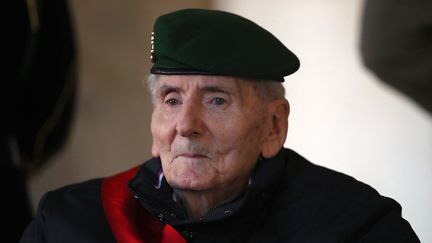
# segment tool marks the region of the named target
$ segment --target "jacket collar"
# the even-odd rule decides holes
[[[160,158],[154,158],[143,164],[134,178],[129,183],[130,190],[147,211],[156,216],[163,222],[173,225],[182,224],[190,224],[215,221],[232,216],[241,210],[259,210],[262,206],[273,194],[279,185],[283,175],[285,164],[285,158],[286,150],[282,149],[274,158],[259,160],[251,177],[250,184],[240,196],[211,210],[199,220],[189,220],[185,210],[182,205],[176,202],[173,197],[173,190],[162,175],[162,170]]]

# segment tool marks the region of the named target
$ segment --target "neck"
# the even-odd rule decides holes
[[[224,190],[224,192],[217,193],[213,192],[199,192],[195,191],[175,190],[174,191],[175,198],[179,199],[187,211],[188,215],[191,219],[199,219],[210,210],[223,203],[231,200],[238,196],[246,187],[247,183],[246,182],[243,186],[235,189],[229,187],[229,191]]]

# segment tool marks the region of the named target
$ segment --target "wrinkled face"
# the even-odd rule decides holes
[[[225,187],[246,184],[263,146],[270,119],[266,112],[266,105],[257,94],[256,86],[253,82],[241,79],[229,77],[192,75],[188,76],[180,75],[161,75],[156,92],[155,106],[152,116],[151,128],[153,139],[153,145],[152,152],[155,157],[160,156],[165,177],[174,189],[200,191],[217,190]]]

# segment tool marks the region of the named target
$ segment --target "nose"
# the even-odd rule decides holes
[[[202,109],[198,102],[185,102],[182,106],[181,110],[177,117],[177,121],[176,126],[177,134],[184,137],[198,136],[204,133],[204,123],[202,117]]]

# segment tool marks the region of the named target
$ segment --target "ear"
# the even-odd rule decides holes
[[[153,142],[152,147],[152,156],[154,157],[158,157],[160,156],[159,149],[157,145],[155,145],[155,142]]]
[[[262,148],[261,155],[265,158],[270,158],[276,155],[280,150],[283,146],[286,139],[288,128],[288,118],[290,110],[289,104],[286,99],[277,99],[270,102],[269,107],[269,128],[267,131],[266,137]]]
[[[160,156],[159,145],[158,147],[156,140],[155,142],[155,137],[158,137],[156,136],[155,135],[156,131],[155,124],[157,124],[157,121],[155,121],[155,117],[154,110],[151,117],[151,126],[152,142],[152,146],[151,150],[153,158],[154,157],[158,157]]]

